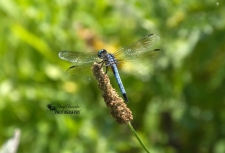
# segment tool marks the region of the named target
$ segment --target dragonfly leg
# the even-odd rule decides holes
[[[98,62],[98,64],[101,64],[100,70],[103,66],[104,62],[105,61],[100,61],[102,62]]]
[[[108,70],[108,66],[106,66],[106,70],[105,74],[107,74]]]
[[[100,64],[101,64],[100,70],[102,68],[105,62],[104,60],[100,62],[97,63]],[[105,74],[107,74],[108,70],[108,66],[111,64],[106,64],[108,65],[104,65],[106,66],[106,70]]]

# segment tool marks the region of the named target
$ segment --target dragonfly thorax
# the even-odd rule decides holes
[[[102,49],[98,51],[98,57],[102,59],[104,59],[107,55],[107,51],[104,49]]]
[[[106,53],[108,52],[104,49],[103,49],[99,51],[98,52],[98,57],[102,59],[103,59],[103,61],[105,64],[105,66],[111,66],[112,64],[116,64],[116,60],[114,56],[112,55],[114,54]]]

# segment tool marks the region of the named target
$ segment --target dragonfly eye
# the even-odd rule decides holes
[[[99,58],[103,58],[103,55],[107,53],[108,52],[104,49],[100,49],[102,50],[98,51],[98,56]]]

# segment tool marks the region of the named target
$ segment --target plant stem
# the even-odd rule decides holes
[[[137,139],[147,153],[151,153],[150,152],[147,148],[139,137],[135,130],[131,124],[132,123],[128,122],[129,127],[134,134]]]

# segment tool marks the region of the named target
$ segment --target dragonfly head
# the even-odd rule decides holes
[[[107,53],[108,52],[104,49],[102,49],[98,51],[98,57],[102,59],[104,58]]]

